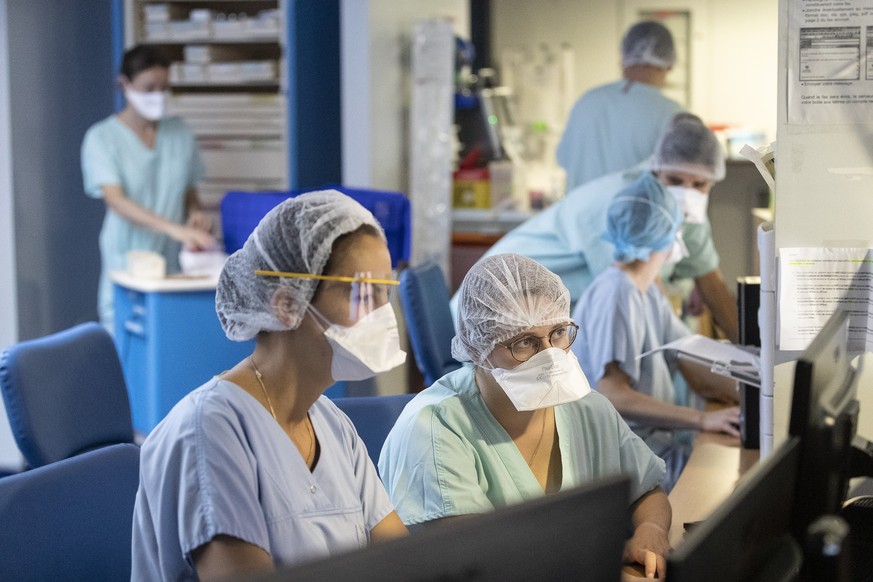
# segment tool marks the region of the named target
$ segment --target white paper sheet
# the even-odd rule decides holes
[[[873,116],[873,0],[793,0],[788,3],[789,14],[788,27],[788,121],[793,124],[867,123]]]
[[[780,250],[779,319],[779,349],[784,350],[804,350],[837,308],[850,311],[849,338],[849,350],[854,352],[869,351],[873,348],[873,331],[870,327],[871,315],[873,308],[873,250],[861,248],[786,248]]]

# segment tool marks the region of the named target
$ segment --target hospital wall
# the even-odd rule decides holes
[[[599,0],[497,0],[492,3],[492,55],[497,60],[503,47],[524,45],[532,48],[544,42],[556,47],[561,43],[570,43],[576,56],[574,75],[576,96],[594,86],[619,79],[620,70],[620,41],[627,27],[636,20],[637,9],[659,8],[691,11],[692,42],[690,110],[703,117],[707,123],[742,126],[765,131],[769,141],[775,139],[776,125],[778,2],[774,0],[684,0],[665,2],[658,0],[620,0],[612,3]]]

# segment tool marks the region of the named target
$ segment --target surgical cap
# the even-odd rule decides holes
[[[285,331],[299,327],[318,284],[317,279],[266,277],[255,275],[256,269],[321,275],[330,257],[334,241],[341,236],[355,231],[364,225],[371,225],[384,237],[381,227],[372,214],[351,198],[335,190],[327,190],[304,194],[286,200],[271,210],[260,222],[249,237],[242,248],[229,257],[220,275],[216,291],[216,310],[227,338],[236,341],[244,341],[252,338],[262,331]],[[288,326],[278,319],[272,305],[274,293],[281,286],[289,290],[292,299]]]
[[[682,221],[682,217],[679,206],[674,197],[665,191],[658,180],[649,172],[645,172],[640,178],[615,195],[607,211],[607,228],[603,238],[615,246],[614,259],[623,263],[628,263],[637,259],[647,260],[652,252],[667,249],[676,239],[676,233]]]
[[[688,113],[678,113],[672,119],[660,137],[651,160],[650,167],[655,172],[668,171],[687,173],[714,181],[719,181],[725,178],[725,158],[723,148],[714,134],[699,117]]]
[[[663,25],[655,21],[643,21],[634,25],[628,30],[623,39],[621,48],[622,56],[622,67],[628,67],[634,65],[650,65],[665,69],[671,68],[675,64],[676,56],[672,35],[669,30]]]
[[[499,254],[486,257],[477,262],[466,275],[459,290],[457,335],[452,339],[452,356],[459,361],[470,361],[481,366],[497,344],[507,340],[534,327],[563,323],[569,320],[569,293],[559,277],[532,259],[516,254]]]

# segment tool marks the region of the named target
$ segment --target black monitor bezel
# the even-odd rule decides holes
[[[580,576],[593,581],[619,581],[629,513],[630,480],[624,475],[601,479],[595,482],[465,519],[433,524],[405,538],[390,541],[323,560],[284,569],[265,577],[252,578],[252,582],[311,582],[327,580],[334,582],[372,582],[449,581],[508,582],[536,579],[565,579]]]

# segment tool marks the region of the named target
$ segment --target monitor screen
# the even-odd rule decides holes
[[[266,582],[324,582],[492,581],[497,582],[582,579],[594,581],[619,581],[623,549],[628,529],[630,481],[622,475],[467,519],[434,524],[405,538],[375,545],[369,548],[284,570],[255,580]]]
[[[848,312],[838,311],[829,320],[803,353],[796,364],[789,425],[789,434],[800,438],[801,444],[799,472],[804,477],[797,482],[793,529],[798,540],[805,540],[807,527],[820,515],[837,513],[844,501],[847,487],[852,440],[855,434],[858,412],[856,373],[850,362],[848,351]]]
[[[795,580],[802,561],[799,547],[790,533],[793,494],[799,463],[800,443],[798,438],[790,438],[744,476],[731,496],[705,520],[689,532],[668,559],[667,576],[671,582],[695,582],[705,580],[745,581],[764,581]]]

